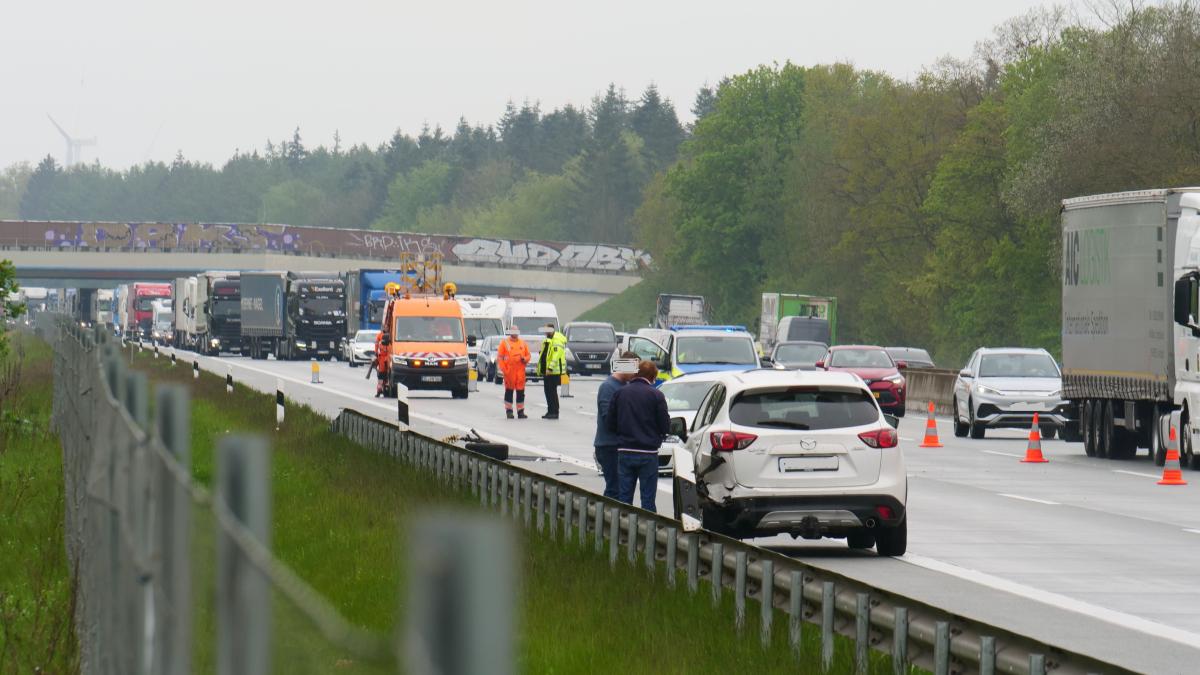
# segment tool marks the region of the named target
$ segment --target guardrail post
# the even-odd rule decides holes
[[[514,633],[516,554],[512,526],[492,516],[468,517],[448,514],[424,518],[416,527],[414,540],[421,544],[411,547],[408,603],[406,660],[407,672],[458,675],[477,673],[509,675],[515,672]]]
[[[995,671],[995,638],[991,636],[981,636],[980,641],[980,675],[994,675]]]
[[[790,572],[789,605],[789,643],[795,656],[799,657],[801,653],[803,609],[803,573],[798,570],[794,570]]]
[[[1045,657],[1041,654],[1030,654],[1029,659],[1029,675],[1045,675],[1046,671],[1045,666]]]
[[[218,520],[217,529],[217,582],[218,594],[217,607],[218,641],[217,672],[223,675],[248,675],[270,672],[270,655],[271,589],[265,575],[248,560],[247,555]],[[270,475],[268,449],[265,440],[252,436],[230,436],[222,439],[218,446],[218,470],[217,497],[237,521],[266,548],[270,546]]]
[[[698,534],[685,535],[688,542],[687,565],[687,582],[689,593],[694,594],[698,591],[699,573],[699,539]]]
[[[522,479],[520,475],[510,470],[511,477],[510,482],[512,489],[512,497],[511,514],[514,521],[520,520],[521,514]]]
[[[603,534],[604,512],[603,502],[594,501],[594,546],[597,553],[602,552],[603,540]]]
[[[620,517],[620,513],[617,507],[614,506],[610,511],[609,536],[609,557],[610,567],[615,567],[618,552],[620,532],[619,533]]]
[[[666,579],[668,587],[673,588],[675,586],[678,531],[676,527],[672,526],[667,528],[667,536],[665,564],[666,564]]]
[[[908,671],[907,641],[908,637],[908,610],[904,607],[896,607],[894,611],[893,646],[892,658],[893,662],[893,671],[895,675],[902,675]]]
[[[539,481],[535,497],[535,507],[536,529],[539,534],[545,529],[545,524],[546,504],[545,506],[546,496],[547,484]],[[557,487],[551,487],[555,494],[552,502],[556,500],[557,496]]]
[[[159,463],[157,480],[162,501],[159,515],[157,538],[161,552],[162,584],[165,606],[159,614],[161,626],[158,630],[160,649],[156,651],[153,672],[169,675],[184,675],[191,671],[191,620],[192,614],[190,556],[191,526],[191,497],[187,487],[178,481],[166,464]],[[171,457],[186,475],[190,475],[190,420],[187,390],[181,386],[163,385],[157,389],[156,413],[158,437]]]
[[[746,551],[736,551],[735,556],[735,586],[734,590],[735,612],[735,625],[739,635],[744,628],[746,617],[745,600],[746,602],[748,562]]]
[[[821,661],[823,672],[831,671],[834,648],[834,623],[836,598],[834,583],[827,581],[822,583],[822,616]]]
[[[530,528],[532,524],[532,494],[534,479],[527,476],[523,481],[523,511],[522,515],[523,519],[523,524],[526,529]]]
[[[557,487],[552,487],[550,499],[549,535],[552,541],[557,538],[559,496]]]
[[[860,675],[866,675],[869,664],[869,655],[868,657],[870,622],[870,597],[868,593],[860,592],[856,594],[856,629],[855,662],[856,673]]]
[[[639,518],[637,512],[630,512],[627,517],[627,542],[627,561],[632,565],[636,564],[638,550],[639,532]]]
[[[949,675],[950,645],[950,635],[948,622],[944,621],[936,621],[935,640],[935,667],[934,671],[935,675]]]
[[[722,592],[723,576],[724,544],[721,542],[711,542],[711,548],[712,558],[710,562],[710,578],[712,602],[714,607],[719,606]]]
[[[500,512],[502,517],[506,517],[508,513],[508,507],[509,503],[508,494],[508,484],[509,480],[508,471],[501,468],[497,468],[500,475]]]
[[[657,522],[653,519],[648,519],[646,523],[646,540],[644,556],[648,574],[653,578],[657,562],[656,558],[657,536]]]
[[[578,518],[578,542],[580,547],[583,548],[586,542],[588,507],[588,498],[584,495],[580,495],[579,501]]]
[[[572,538],[573,512],[574,494],[568,490],[562,497],[563,515],[562,521],[563,525],[563,537],[564,543],[569,542]],[[556,496],[558,496],[558,490],[557,486],[550,486]]]
[[[762,647],[765,649],[770,645],[773,619],[774,579],[774,563],[770,560],[761,560],[762,577],[760,587],[760,607],[761,613],[760,630]]]

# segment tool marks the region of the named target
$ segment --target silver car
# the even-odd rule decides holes
[[[1041,433],[1044,438],[1053,438],[1069,421],[1068,406],[1062,399],[1061,371],[1052,356],[1045,349],[982,348],[973,353],[966,366],[956,379],[954,393],[954,430],[957,437],[984,438],[987,428],[1031,428],[1034,414],[1038,413]]]
[[[500,384],[503,380],[498,378],[497,353],[500,342],[508,338],[496,335],[484,338],[479,344],[478,352],[475,358],[475,366],[479,379]]]
[[[343,356],[352,368],[361,365],[368,365],[375,359],[375,340],[380,330],[359,330],[353,337],[345,342],[343,348]]]

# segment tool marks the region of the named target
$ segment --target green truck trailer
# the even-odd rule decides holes
[[[837,301],[836,297],[783,293],[762,293],[762,311],[759,332],[759,339],[765,354],[769,354],[778,342],[799,340],[823,342],[828,345],[836,344],[837,312]]]

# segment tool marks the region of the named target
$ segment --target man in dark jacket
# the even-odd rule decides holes
[[[653,362],[644,360],[639,364],[638,373],[627,385],[616,392],[611,402],[606,422],[610,431],[616,434],[618,443],[618,500],[632,504],[634,489],[640,482],[641,506],[646,510],[655,511],[658,465],[658,451],[664,437],[669,432],[669,416],[665,396],[653,386],[658,372]]]
[[[597,427],[594,440],[595,458],[605,481],[604,496],[615,499],[619,496],[617,472],[618,456],[618,439],[616,434],[608,429],[607,421],[610,404],[615,393],[625,386],[637,373],[639,362],[637,355],[632,352],[625,352],[612,361],[612,373],[599,387],[597,397]]]

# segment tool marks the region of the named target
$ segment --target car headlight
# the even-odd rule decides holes
[[[220,340],[216,338],[214,338],[210,340],[210,345],[215,347],[219,345],[220,344]]]
[[[1003,395],[1003,392],[997,389],[980,384],[976,386],[977,393],[984,394],[999,395]]]
[[[1053,398],[1061,398],[1063,393],[1061,389],[1049,393],[1047,396]]]
[[[905,380],[903,376],[899,374],[889,376],[882,378],[885,380],[891,382],[895,384],[903,384]]]
[[[575,356],[570,348],[565,348],[565,358],[568,360],[575,360]]]
[[[462,356],[454,358],[454,366],[467,365],[469,362],[469,356]]]

